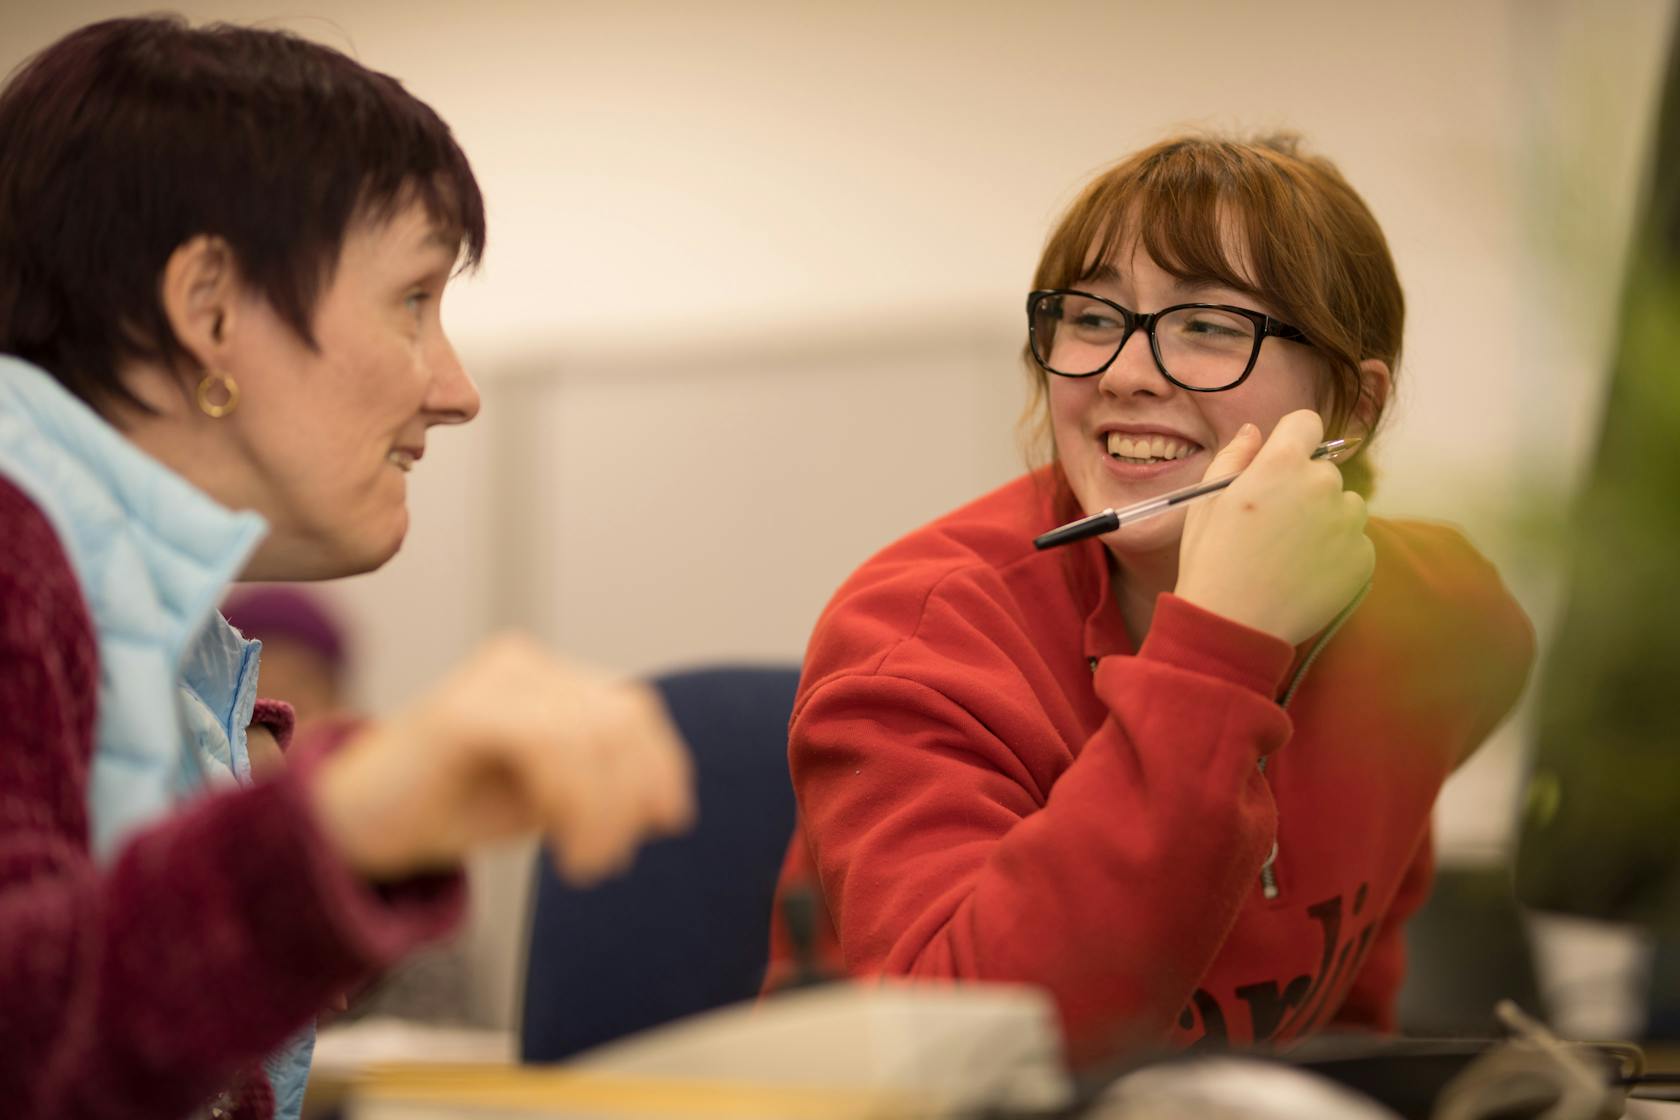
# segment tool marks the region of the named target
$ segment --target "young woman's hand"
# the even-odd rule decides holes
[[[627,868],[637,847],[648,838],[685,829],[694,817],[691,767],[684,747],[653,688],[561,662],[530,640],[508,636],[487,643],[418,703],[396,718],[370,727],[318,765],[311,786],[320,823],[332,843],[356,872],[376,881],[454,864],[476,847],[536,831],[548,839],[562,875],[583,884]]]
[[[1323,438],[1322,420],[1315,412],[1303,410],[1283,416],[1263,446],[1258,430],[1248,424],[1215,457],[1204,477],[1212,478],[1241,471],[1241,476],[1221,493],[1187,508],[1176,595],[1215,613],[1297,645],[1324,627],[1350,602],[1369,579],[1375,564],[1374,547],[1364,532],[1368,512],[1360,495],[1343,489],[1340,471],[1331,462],[1309,458]]]

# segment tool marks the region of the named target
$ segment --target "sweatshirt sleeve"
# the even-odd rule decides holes
[[[44,518],[13,487],[0,487],[0,739],[0,992],[0,1097],[16,1115],[179,1119],[305,1023],[324,1002],[365,973],[451,925],[460,907],[460,883],[443,878],[396,895],[363,886],[333,857],[314,821],[303,779],[293,776],[195,801],[133,838],[106,868],[88,855],[86,799],[98,669],[87,611],[61,548]]]
[[[1222,944],[1276,836],[1276,809],[1256,761],[1289,738],[1290,719],[1271,698],[1293,655],[1287,645],[1165,595],[1139,654],[1104,658],[1095,670],[1095,689],[1108,714],[1089,739],[1068,744],[1069,720],[1053,677],[1040,674],[1028,642],[993,641],[1008,620],[985,618],[982,604],[951,605],[950,619],[930,618],[874,672],[845,674],[820,682],[795,714],[790,746],[792,771],[806,832],[849,973],[1024,982],[1046,987],[1055,998],[1074,1060],[1162,1041]]]

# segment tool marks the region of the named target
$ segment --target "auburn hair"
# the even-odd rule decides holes
[[[1378,358],[1388,366],[1391,389],[1400,358],[1405,302],[1387,243],[1369,208],[1328,160],[1303,153],[1295,135],[1277,134],[1246,140],[1200,135],[1169,138],[1116,163],[1087,185],[1051,232],[1034,276],[1033,289],[1078,287],[1081,280],[1129,245],[1141,247],[1164,270],[1186,282],[1224,286],[1256,297],[1276,317],[1301,329],[1328,369],[1321,397],[1327,432],[1340,432],[1357,410],[1368,429],[1360,453],[1342,465],[1347,487],[1368,496],[1374,480],[1369,447],[1390,394],[1374,391],[1358,369],[1361,361]],[[1027,346],[1022,349],[1033,391],[1023,419],[1023,432],[1033,458],[1053,458],[1047,407],[1047,377]]]

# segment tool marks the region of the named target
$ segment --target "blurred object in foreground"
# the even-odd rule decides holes
[[[822,1120],[1008,1117],[1036,1120],[1065,1115],[1074,1092],[1066,1074],[1056,1012],[1048,994],[1034,987],[983,983],[942,985],[887,980],[865,983],[835,983],[716,1008],[592,1049],[560,1065],[430,1065],[425,1063],[375,1064],[350,1074],[348,1120],[437,1120],[478,1117],[488,1120],[590,1120],[707,1117]]]
[[[1613,1120],[1624,1115],[1626,1093],[1622,1083],[1643,1072],[1643,1056],[1636,1047],[1589,1047],[1563,1042],[1507,1000],[1497,1008],[1500,1020],[1512,1036],[1508,1042],[1489,1049],[1449,1082],[1437,1098],[1430,1120],[1510,1120],[1517,1117],[1535,1117],[1539,1120]]]
[[[1149,1066],[1119,1079],[1087,1113],[1094,1120],[1180,1120],[1190,1116],[1202,1120],[1400,1120],[1398,1114],[1369,1099],[1316,1074],[1271,1061],[1233,1056],[1223,1056]]]
[[[1595,464],[1582,489],[1570,528],[1573,548],[1562,623],[1553,641],[1537,698],[1537,751],[1528,787],[1517,868],[1518,896],[1533,906],[1669,929],[1680,928],[1680,699],[1680,491],[1680,71],[1672,42],[1648,198],[1630,252],[1619,345]]]

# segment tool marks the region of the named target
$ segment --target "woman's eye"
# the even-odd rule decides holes
[[[1225,336],[1235,336],[1243,333],[1242,329],[1231,322],[1205,317],[1197,317],[1188,321],[1185,329],[1191,333]]]
[[[423,290],[416,290],[405,296],[404,303],[405,307],[411,312],[418,315],[430,298],[430,293]]]
[[[1067,309],[1067,320],[1070,326],[1082,332],[1101,333],[1119,332],[1124,330],[1124,321],[1111,310],[1105,307],[1087,305],[1082,307]]]

